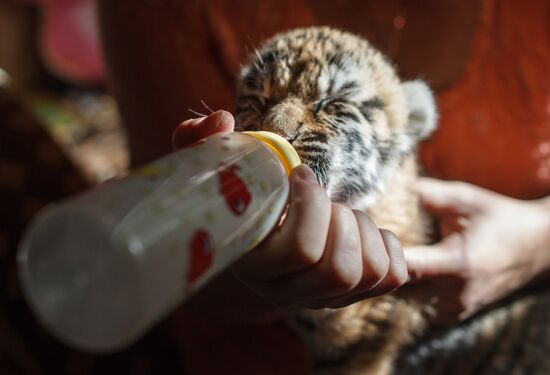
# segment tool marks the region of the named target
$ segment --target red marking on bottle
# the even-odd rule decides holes
[[[223,168],[218,173],[220,185],[220,194],[224,196],[226,203],[231,211],[236,215],[239,216],[244,213],[250,202],[252,197],[244,181],[235,173],[241,168],[236,165],[232,165]]]

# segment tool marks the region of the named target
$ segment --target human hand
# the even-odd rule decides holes
[[[365,213],[330,202],[325,190],[318,183],[310,168],[303,165],[294,170],[290,177],[290,195],[287,215],[283,223],[256,249],[244,257],[235,265],[234,270],[242,281],[259,294],[280,307],[336,308],[345,306],[363,299],[390,292],[403,284],[407,276],[402,249],[398,240],[390,231],[379,229]]]
[[[484,307],[512,293],[550,270],[550,207],[548,199],[536,201],[523,201],[510,198],[466,183],[448,182],[425,178],[418,183],[417,189],[425,208],[439,219],[439,228],[442,240],[434,245],[409,247],[404,250],[413,288],[424,296],[433,296],[435,310],[434,323],[445,324],[466,319]]]
[[[321,308],[326,307],[342,307],[360,300],[392,291],[402,285],[408,277],[402,249],[398,240],[390,231],[379,229],[365,213],[351,209],[339,204],[331,203],[325,191],[318,183],[310,168],[303,165],[294,170],[290,177],[290,193],[288,210],[284,222],[255,249],[240,259],[232,268],[232,273],[258,296],[276,306],[280,310],[297,307]],[[173,140],[174,147],[183,147],[214,133],[233,130],[234,120],[228,112],[218,111],[205,118],[188,120],[180,125],[174,133]],[[220,288],[229,290],[227,274]],[[212,304],[214,300],[219,302],[222,298],[209,298],[212,308],[221,308]],[[239,304],[246,305],[246,301],[240,300]],[[233,295],[231,299],[234,303],[237,298]]]

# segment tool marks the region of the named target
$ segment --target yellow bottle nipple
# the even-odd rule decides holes
[[[271,149],[276,154],[283,164],[287,175],[290,175],[291,171],[302,163],[296,151],[290,143],[285,139],[277,134],[266,131],[247,131],[242,133],[252,136],[261,141]]]

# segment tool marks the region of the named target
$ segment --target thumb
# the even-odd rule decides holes
[[[189,146],[198,141],[211,135],[222,132],[229,132],[233,131],[235,124],[232,114],[226,111],[220,110],[210,114],[206,117],[188,120],[180,124],[175,130],[172,136],[173,147],[177,149]]]
[[[467,183],[456,181],[445,181],[429,178],[420,178],[415,185],[415,189],[419,195],[421,202],[428,211],[437,216],[456,215],[471,215],[481,211],[490,197],[490,194],[486,190]]]
[[[464,254],[461,250],[461,243],[462,239],[458,233],[454,233],[444,238],[441,242],[431,245],[423,245],[404,248],[405,259],[409,273],[409,282],[415,282],[427,280],[442,276],[456,275],[460,273],[464,268],[465,259]]]

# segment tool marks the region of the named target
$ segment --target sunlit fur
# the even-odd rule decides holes
[[[292,143],[305,163],[309,164],[333,201],[367,211],[377,224],[396,233],[404,246],[427,242],[427,225],[412,187],[418,174],[414,150],[419,141],[429,136],[436,127],[437,116],[433,96],[427,85],[420,81],[401,82],[389,61],[365,40],[351,34],[328,28],[306,28],[277,35],[256,50],[247,66],[243,67],[238,85],[236,112],[237,130],[268,130],[280,134]],[[406,292],[367,300],[340,309],[305,310],[293,316],[292,322],[310,347],[316,359],[316,372],[326,374],[447,374],[509,373],[543,373],[528,369],[550,369],[550,314],[545,307],[545,301],[550,302],[549,293],[543,298],[521,298],[500,308],[488,311],[457,327],[435,331],[427,325],[426,315],[430,313],[431,297],[421,298]],[[506,331],[520,332],[523,327],[533,339],[529,342],[508,337]],[[517,350],[524,348],[536,349],[540,344],[545,349],[529,356]],[[498,351],[493,350],[501,344],[504,337],[507,346]],[[533,316],[538,317],[534,324],[529,325]],[[521,355],[522,361],[513,361]]]
[[[236,114],[238,130],[268,130],[281,134],[292,143],[304,161],[312,167],[321,183],[325,186],[332,200],[364,208],[373,203],[377,194],[402,162],[412,151],[419,138],[418,130],[408,127],[409,111],[404,87],[387,60],[365,40],[350,34],[327,28],[311,28],[297,30],[274,37],[258,50],[253,62],[244,68],[239,82]],[[435,112],[429,128],[422,136],[428,135],[435,125]]]

